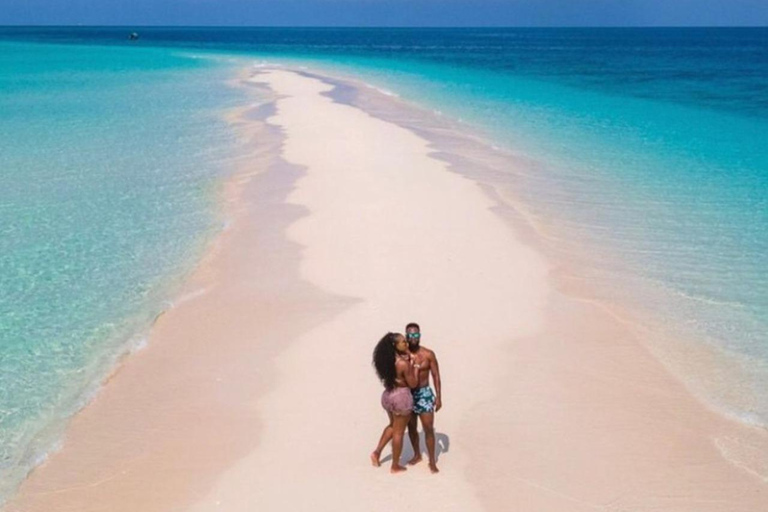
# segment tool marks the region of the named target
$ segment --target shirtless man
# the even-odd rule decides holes
[[[415,454],[408,464],[413,465],[418,463],[422,460],[419,441],[417,416],[420,418],[425,437],[429,461],[429,467],[432,473],[439,472],[436,464],[434,420],[434,414],[441,409],[441,383],[438,362],[434,352],[428,348],[420,346],[421,334],[419,324],[411,323],[406,326],[406,336],[414,365],[418,370],[418,387],[412,390],[414,407],[408,426],[408,434]],[[430,373],[435,389],[434,393],[429,385]]]

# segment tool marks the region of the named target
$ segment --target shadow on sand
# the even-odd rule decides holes
[[[450,444],[450,440],[449,436],[443,433],[435,432],[436,446],[435,450],[436,454],[436,459],[439,461],[441,454],[449,452]],[[401,458],[401,463],[406,464],[414,455],[414,451],[406,432]],[[425,462],[428,459],[424,434],[423,432],[419,432],[419,439],[420,451]],[[391,461],[392,455],[390,454],[381,459],[381,464]]]

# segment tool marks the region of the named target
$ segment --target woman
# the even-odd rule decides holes
[[[385,388],[381,400],[382,405],[389,417],[389,424],[384,430],[377,447],[371,455],[371,460],[374,466],[380,466],[380,454],[388,442],[392,438],[392,458],[391,473],[397,473],[407,470],[400,463],[404,433],[412,412],[413,404],[411,388],[416,387],[418,383],[418,367],[413,365],[408,347],[408,343],[403,335],[398,333],[388,333],[377,344],[373,353],[373,365]]]

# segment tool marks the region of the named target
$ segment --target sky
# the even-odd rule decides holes
[[[768,0],[0,0],[0,25],[181,25],[288,26],[768,26]]]

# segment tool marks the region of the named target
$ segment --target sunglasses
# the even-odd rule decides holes
[[[420,333],[408,333],[407,336],[409,338],[420,338]]]

